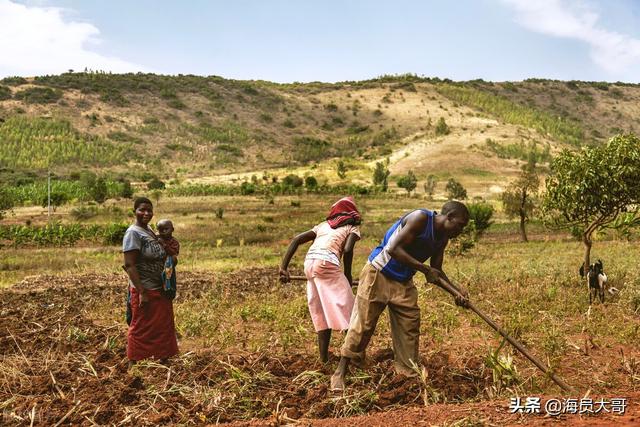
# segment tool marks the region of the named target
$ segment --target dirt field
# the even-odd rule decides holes
[[[261,351],[224,351],[181,338],[182,353],[169,367],[150,362],[141,364],[127,373],[125,350],[126,325],[122,318],[124,299],[122,274],[91,274],[62,277],[43,276],[29,278],[0,293],[0,348],[2,355],[0,374],[0,398],[4,423],[20,425],[53,425],[57,423],[77,425],[135,425],[198,424],[234,422],[238,425],[274,425],[298,422],[316,425],[495,425],[518,424],[546,425],[562,423],[604,425],[623,422],[630,426],[638,422],[637,393],[635,387],[636,351],[617,346],[593,348],[579,358],[563,358],[562,376],[576,386],[588,385],[583,376],[594,366],[605,366],[611,382],[590,393],[591,397],[627,397],[631,403],[624,418],[610,414],[587,417],[568,415],[561,419],[509,413],[507,393],[498,398],[486,395],[493,384],[492,373],[477,354],[454,354],[447,344],[434,353],[423,344],[422,361],[427,371],[423,381],[393,374],[391,349],[375,344],[368,355],[370,360],[364,370],[356,369],[345,395],[335,395],[327,391],[328,377],[335,366],[336,357],[326,367],[317,361],[312,344],[288,352],[274,351],[264,347]],[[186,273],[181,276],[179,309],[182,301],[204,300],[212,293],[240,302],[250,294],[273,291],[274,282],[271,269],[252,269],[215,277],[207,273]],[[542,393],[531,392],[527,395],[559,396],[558,389],[531,371],[540,381]],[[105,321],[101,309],[111,307],[121,321]],[[633,371],[631,377],[620,362],[621,349],[628,366]],[[291,296],[295,289],[279,288],[282,297]],[[230,319],[231,323],[242,323],[243,319]],[[343,419],[365,413],[369,416]]]

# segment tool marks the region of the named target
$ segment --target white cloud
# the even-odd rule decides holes
[[[58,8],[31,6],[27,6],[7,0],[0,0],[0,76],[18,75],[27,76],[62,73],[69,69],[82,70],[86,67],[91,69],[118,72],[143,71],[143,67],[117,58],[103,55],[92,50],[100,41],[98,28],[91,24],[66,20],[62,10]]]
[[[585,1],[573,0],[501,0],[516,10],[516,19],[518,23],[533,31],[557,37],[568,38],[582,41],[588,44],[590,48],[590,57],[596,64],[611,74],[622,74],[633,66],[640,64],[640,40],[627,35],[605,29],[598,25],[599,16]]]

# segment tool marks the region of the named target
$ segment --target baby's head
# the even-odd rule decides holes
[[[159,234],[161,238],[166,239],[171,238],[174,230],[174,227],[171,221],[167,219],[163,219],[157,222],[157,229]]]

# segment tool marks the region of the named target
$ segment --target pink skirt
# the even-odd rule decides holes
[[[348,329],[352,310],[354,305],[354,297],[351,287],[339,266],[325,260],[305,260],[304,269],[307,280],[307,295],[308,305],[315,331],[330,329],[337,330],[344,330]]]

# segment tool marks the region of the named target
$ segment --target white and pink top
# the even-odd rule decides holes
[[[334,229],[325,221],[315,226],[312,230],[317,235],[307,253],[305,260],[322,260],[330,262],[335,265],[340,266],[340,262],[346,241],[348,236],[353,233],[360,237],[360,232],[358,226],[351,225],[347,225]]]

